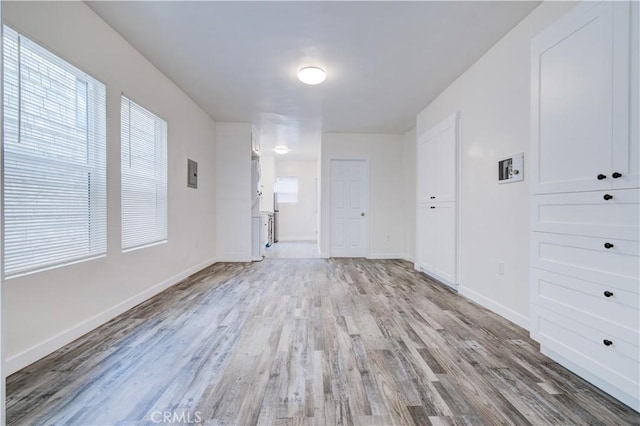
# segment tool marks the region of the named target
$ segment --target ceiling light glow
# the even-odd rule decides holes
[[[316,85],[322,83],[326,78],[326,73],[323,69],[316,67],[306,67],[299,70],[297,75],[299,80],[304,83],[310,85]]]
[[[283,145],[279,145],[275,147],[274,150],[277,154],[282,154],[280,155],[287,154],[289,151],[288,147]]]

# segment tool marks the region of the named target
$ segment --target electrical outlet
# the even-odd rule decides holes
[[[498,267],[498,271],[497,271],[499,275],[504,275],[504,267],[505,265],[503,261],[498,261],[497,265]]]

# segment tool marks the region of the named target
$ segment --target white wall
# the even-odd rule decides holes
[[[298,202],[294,204],[279,203],[278,226],[278,241],[317,241],[317,193],[316,189],[317,173],[317,161],[294,161],[276,160],[275,165],[276,177],[298,177]]]
[[[82,2],[4,2],[2,6],[6,22],[104,83],[107,88],[108,253],[105,257],[4,281],[3,313],[8,373],[15,371],[67,343],[188,275],[214,262],[215,248],[214,207],[214,171],[215,123],[173,83],[153,66]],[[124,253],[120,251],[120,97],[122,92],[168,121],[168,243]],[[187,157],[199,162],[198,190],[186,188]]]
[[[412,262],[415,260],[416,224],[416,208],[417,186],[416,161],[417,151],[416,130],[415,127],[404,134],[402,138],[403,154],[403,164],[402,168],[403,178],[403,190],[404,224],[404,258]]]
[[[252,187],[251,178],[252,167],[251,162],[251,125],[243,123],[223,123],[219,122],[216,126],[216,214],[215,218],[217,229],[217,261],[244,262],[251,261],[251,220],[253,195],[255,191]]]
[[[321,217],[320,250],[323,257],[329,256],[330,240],[329,242],[330,210],[329,202],[330,159],[368,159],[370,170],[369,222],[370,226],[369,258],[405,258],[404,196],[403,163],[403,135],[363,134],[324,133],[322,137],[321,154],[321,168],[322,194]]]
[[[530,42],[532,37],[572,7],[575,3],[545,2],[529,15],[472,66],[418,115],[417,134],[421,134],[455,111],[461,111],[461,158],[460,227],[461,247],[459,292],[471,298],[522,326],[528,327],[529,221],[529,184],[527,178],[529,146],[530,92]],[[525,152],[525,182],[497,185],[497,159],[519,152]],[[498,275],[497,261],[505,262],[505,275]]]

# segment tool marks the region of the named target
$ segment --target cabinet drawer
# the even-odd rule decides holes
[[[610,287],[638,293],[640,268],[639,245],[637,241],[623,240],[534,232],[531,235],[531,263],[533,267],[605,285]],[[605,248],[605,244],[611,245],[609,249]]]
[[[577,365],[596,374],[603,380],[615,386],[630,395],[638,395],[638,383],[640,375],[640,364],[638,360],[640,348],[613,340],[612,346],[605,346],[602,341],[608,337],[599,331],[585,328],[562,316],[540,308],[539,315],[536,319],[539,335],[539,340],[542,345],[558,353]]]
[[[538,195],[532,197],[532,225],[534,231],[606,237],[636,241],[640,239],[640,190],[634,189],[624,190],[594,191],[585,192]],[[603,198],[607,194],[614,197],[608,201]]]
[[[605,297],[606,286],[545,271],[534,269],[532,271],[532,302],[536,305],[571,318],[577,322],[591,328],[598,328],[612,335],[635,345],[640,345],[639,329],[640,321],[638,306],[639,295],[621,290],[614,290],[609,297]]]

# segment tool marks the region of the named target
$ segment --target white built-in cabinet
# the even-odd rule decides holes
[[[252,182],[251,145],[251,125],[243,123],[221,123],[216,123],[216,165],[215,170],[216,178],[215,182],[216,188],[216,244],[218,261],[245,262],[252,260],[252,204],[254,200],[255,189]]]
[[[431,129],[418,137],[417,156],[417,200],[416,269],[424,272],[452,287],[457,287],[457,167],[458,133],[458,113],[452,115]]]
[[[535,38],[532,43],[531,188],[531,334],[541,345],[542,352],[635,409],[640,411],[640,279],[639,234],[640,214],[638,173],[640,168],[638,132],[638,39],[637,25],[640,21],[637,3],[631,8],[628,2],[582,3]]]

